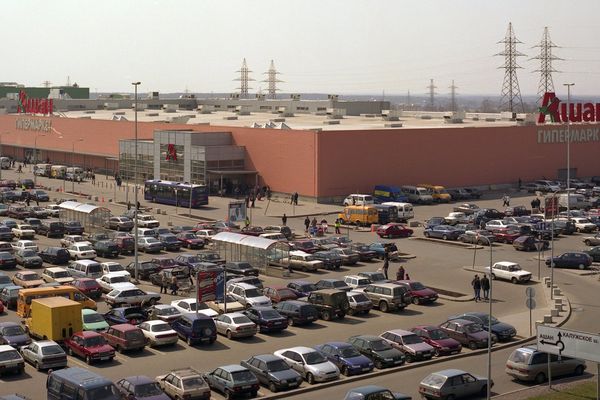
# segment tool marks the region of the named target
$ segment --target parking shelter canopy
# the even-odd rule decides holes
[[[59,204],[61,209],[59,218],[62,222],[69,221],[79,221],[87,232],[92,232],[103,229],[105,222],[110,218],[111,214],[109,209],[91,204],[86,204],[75,201],[66,201]]]
[[[213,236],[212,240],[221,257],[232,262],[248,262],[253,266],[266,273],[269,264],[279,264],[283,258],[288,258],[289,252],[289,245],[284,242],[258,237],[230,232],[221,232]]]

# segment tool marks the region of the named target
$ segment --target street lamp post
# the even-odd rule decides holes
[[[556,194],[557,196],[558,191],[552,193],[551,202],[552,207],[551,212],[552,210],[551,223],[551,252],[550,261],[551,275],[550,279],[551,283],[550,285],[551,291],[550,290],[551,300],[555,299],[554,298],[554,284],[553,286],[554,280],[554,264],[555,266],[554,257],[554,237],[555,217],[558,206],[556,199]],[[547,204],[546,209],[547,211]]]
[[[566,86],[568,94],[567,97],[567,219],[569,222],[571,218],[570,211],[570,144],[571,140],[570,133],[570,119],[571,115],[570,110],[570,92],[571,86],[574,86],[574,83],[566,83],[562,86]]]
[[[134,148],[135,152],[134,171],[134,177],[135,181],[134,186],[135,191],[134,196],[135,205],[134,218],[134,254],[135,276],[136,282],[139,282],[139,268],[138,264],[139,260],[138,249],[138,222],[137,218],[138,214],[138,148],[138,126],[137,122],[138,100],[138,87],[141,82],[133,82],[135,96],[134,111],[135,118],[134,119],[135,143]]]
[[[71,164],[72,172],[72,177],[71,175],[72,183],[72,194],[76,193],[74,189],[75,177],[76,179],[75,172],[74,156],[75,152],[75,143],[83,141],[83,137],[73,141],[72,144]]]
[[[490,239],[486,237],[481,237],[479,238],[487,240],[490,250],[489,273],[489,281],[490,285],[489,296],[488,324],[488,338],[487,361],[487,381],[488,379],[486,398],[488,400],[491,398],[491,384],[492,380],[491,375],[492,353],[492,331],[491,327],[492,315],[493,282],[492,274],[493,258],[493,250],[492,243]]]
[[[34,139],[34,164],[33,162],[34,168],[34,187],[37,187],[37,176],[35,173],[35,166],[37,163],[37,139],[40,137],[44,137],[47,135],[36,135]]]

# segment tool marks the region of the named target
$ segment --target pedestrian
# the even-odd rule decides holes
[[[311,226],[315,227],[316,229],[317,223],[316,217],[313,217],[312,221],[311,222]]]
[[[305,232],[308,232],[311,221],[310,222],[309,216],[306,216],[306,217],[304,221],[305,228]]]
[[[484,299],[485,300],[489,300],[490,281],[489,280],[487,276],[488,275],[484,275],[481,280],[481,287],[483,291]]]
[[[282,219],[282,225],[285,226],[286,226],[287,222],[287,217],[285,213],[284,213],[281,219]]]
[[[255,206],[255,201],[256,197],[253,195],[252,194],[251,201],[251,207],[254,208]]]
[[[341,227],[341,223],[339,217],[337,220],[336,218],[335,225],[335,233],[337,234],[341,234],[340,227]]]
[[[294,204],[297,205],[298,205],[298,199],[299,195],[296,191],[294,194]]]
[[[177,295],[178,286],[177,279],[174,275],[171,279],[171,295]]]
[[[26,197],[26,201],[25,199],[27,207],[31,206],[30,205],[30,199],[28,195]]]
[[[471,283],[472,286],[474,291],[474,298],[475,302],[481,300],[480,294],[481,288],[481,283],[480,279],[476,273]]]
[[[536,208],[537,208],[536,205],[536,199],[533,199],[530,204],[531,204],[532,211],[533,210]]]
[[[269,201],[271,200],[272,194],[271,190],[269,186],[267,186],[266,192],[266,196]]]
[[[250,227],[250,220],[248,216],[246,216],[245,221],[245,223],[246,229],[249,225]]]
[[[138,201],[136,205],[138,212],[140,210],[141,206],[140,202]]]
[[[193,276],[191,275],[193,275],[193,271],[192,267],[188,267],[188,274],[191,287],[192,286],[194,286]]]
[[[326,234],[328,229],[328,224],[326,220],[327,219],[322,219],[320,223],[322,229],[324,234]]]
[[[245,200],[245,205],[247,209],[248,207],[249,209],[250,199],[249,195],[246,195]]]
[[[129,200],[127,203],[127,210],[130,210],[131,208],[131,204]]]
[[[36,206],[40,207],[39,206],[39,200],[37,196],[35,198]]]
[[[292,193],[290,197],[290,204],[293,205],[294,203],[294,194]]]
[[[17,173],[22,173],[22,166],[20,163],[17,169]]]
[[[518,183],[518,189],[520,190],[522,185],[522,181],[520,177],[519,176]]]
[[[409,281],[410,279],[410,277],[408,273],[407,273],[405,277],[405,280]]]
[[[503,206],[506,207],[510,206],[510,197],[506,194],[505,193],[502,199],[503,201]]]
[[[164,275],[160,280],[159,282],[160,286],[160,293],[163,294],[167,294],[167,290],[168,284],[167,279]]]
[[[356,204],[356,197],[352,196],[352,205],[355,206]]]
[[[384,261],[382,269],[382,271],[385,277],[385,279],[388,279],[389,260],[389,256],[387,252],[384,255]]]
[[[400,281],[405,279],[405,270],[403,266],[401,265],[398,270],[396,274],[396,280]]]

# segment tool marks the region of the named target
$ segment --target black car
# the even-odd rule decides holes
[[[571,235],[575,233],[576,229],[575,224],[571,221],[559,220],[555,220],[554,223],[555,230],[564,235]]]
[[[61,247],[49,247],[37,253],[42,258],[43,262],[45,262],[56,265],[60,265],[67,264],[70,260],[70,253],[65,249]]]
[[[326,269],[333,270],[339,270],[343,262],[343,258],[336,253],[331,251],[317,251],[311,255],[317,260],[322,261]]]
[[[472,188],[463,188],[463,190],[469,194],[470,198],[475,199],[477,199],[481,198],[482,194],[478,189]]]
[[[33,200],[36,200],[40,202],[47,202],[50,200],[49,196],[45,191],[41,190],[32,190],[30,193],[32,197]]]
[[[139,279],[148,280],[150,275],[155,273],[159,271],[159,268],[155,264],[150,261],[140,261],[138,264],[138,269]],[[126,271],[130,273],[132,277],[135,277],[135,262],[131,262],[125,267]]]
[[[5,268],[11,268],[16,267],[17,263],[15,256],[7,252],[0,252],[0,267]]]
[[[68,235],[82,235],[84,231],[84,228],[79,221],[68,221],[64,223],[65,229],[65,233]]]
[[[228,262],[223,265],[227,273],[236,275],[245,276],[259,276],[259,270],[246,262]]]
[[[550,267],[552,262],[554,263],[554,267],[561,268],[574,268],[585,269],[591,266],[592,262],[592,257],[584,252],[567,252],[553,258],[548,258],[545,262],[548,267]]]
[[[585,250],[584,253],[588,254],[592,259],[595,262],[600,262],[600,246],[596,246],[589,249],[590,250]]]
[[[361,243],[353,243],[348,247],[352,250],[358,253],[359,255],[359,260],[362,261],[371,261],[375,258],[377,257],[377,253],[375,251],[371,250],[367,244]]]
[[[100,240],[93,243],[93,248],[98,256],[103,257],[119,257],[119,249],[117,245],[114,241],[110,240]]]
[[[65,233],[66,230],[63,222],[57,221],[45,221],[39,226],[37,234],[44,235],[49,238],[52,237],[62,237]]]
[[[2,241],[11,242],[14,236],[11,228],[4,226],[0,226],[0,241]]]
[[[252,307],[242,312],[250,319],[250,320],[256,324],[260,332],[266,332],[281,331],[288,328],[288,318],[282,315],[276,310],[271,307]]]
[[[181,243],[177,238],[177,236],[171,233],[165,233],[158,235],[158,239],[163,245],[166,251],[179,251],[181,248]]]
[[[298,297],[306,297],[313,291],[319,290],[313,282],[303,281],[293,281],[288,283],[287,287],[291,289],[298,294]]]
[[[274,393],[280,390],[288,390],[296,388],[301,384],[303,380],[301,375],[286,364],[284,360],[272,354],[264,354],[250,357],[248,360],[242,360],[239,364],[252,372],[262,384],[268,387],[270,391]]]
[[[379,336],[363,335],[349,337],[348,342],[361,353],[372,360],[376,368],[380,369],[393,367],[402,365],[405,361],[405,356],[401,351],[394,348],[386,341]]]
[[[281,315],[287,317],[289,325],[298,325],[309,324],[317,320],[319,313],[316,307],[311,304],[302,301],[294,300],[290,300],[288,301],[283,301],[275,304],[274,307]]]

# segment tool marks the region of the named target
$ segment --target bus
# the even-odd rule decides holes
[[[83,308],[97,309],[96,302],[86,296],[73,286],[63,285],[65,286],[53,287],[42,287],[27,289],[23,289],[19,290],[17,304],[17,315],[23,318],[30,317],[31,303],[33,299],[53,297],[64,297],[82,304]]]
[[[183,207],[190,207],[190,199],[192,208],[198,208],[201,206],[208,205],[208,191],[206,185],[200,185],[194,184],[160,180],[146,180],[144,187],[144,200],[156,203],[175,205]],[[190,187],[191,189],[191,197],[190,194]]]

